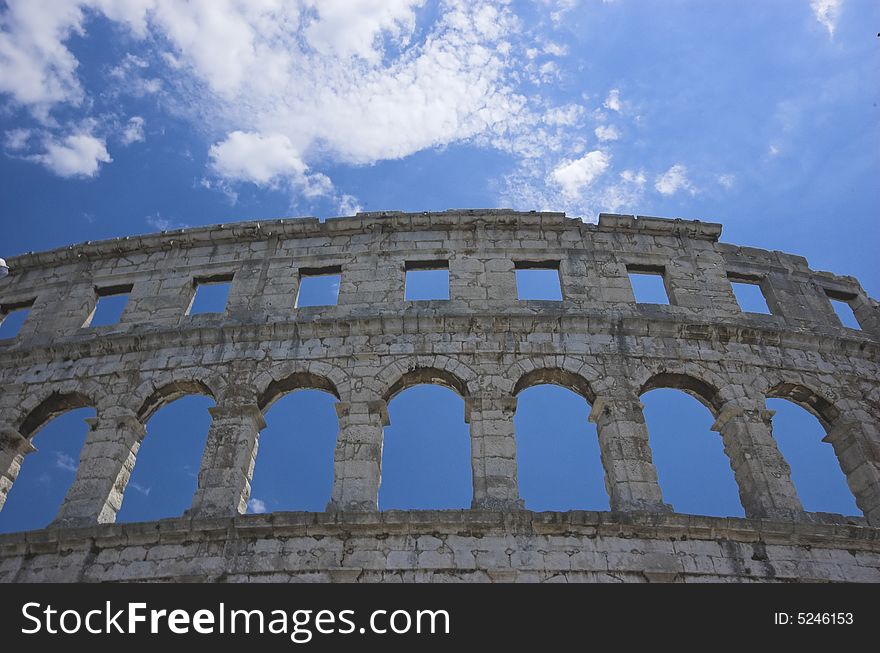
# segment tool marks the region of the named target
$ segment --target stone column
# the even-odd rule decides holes
[[[0,432],[0,511],[3,507],[9,491],[18,475],[24,456],[36,450],[30,439],[24,437],[17,430],[10,428],[2,428]]]
[[[472,508],[491,510],[517,510],[523,508],[523,501],[519,495],[517,472],[515,428],[513,419],[516,409],[516,398],[507,396],[483,395],[466,399],[466,420],[470,425],[473,484]]]
[[[327,511],[377,511],[381,470],[384,429],[389,423],[386,401],[381,400],[338,402],[336,408],[339,420],[339,431],[334,456],[334,478],[331,499],[327,507]]]
[[[134,466],[138,449],[146,431],[145,427],[134,412],[126,408],[114,407],[99,411],[98,416],[84,420],[91,426],[81,453],[76,476],[53,524],[60,526],[85,526],[100,523],[113,523],[121,506],[124,492]]]
[[[647,429],[643,414],[643,405],[636,397],[597,397],[593,402],[589,420],[597,425],[602,462],[605,470],[605,485],[610,498],[610,506],[613,511],[669,512],[672,508],[663,502],[662,495],[652,457]]]
[[[246,512],[251,489],[250,485],[257,453],[259,432],[266,426],[263,415],[256,403],[241,403],[233,402],[209,408],[212,419],[198,477],[198,487],[194,495],[191,509],[188,514],[199,517],[214,516],[230,516]]]
[[[738,485],[742,504],[748,517],[790,520],[803,519],[803,508],[790,477],[790,467],[778,449],[772,434],[771,418],[774,413],[760,405],[740,405],[729,401],[720,410],[711,430],[721,433],[726,454],[729,459]]]
[[[823,441],[831,443],[858,506],[863,513],[869,525],[880,528],[880,431],[873,424],[856,421],[846,421],[838,419],[831,427]]]

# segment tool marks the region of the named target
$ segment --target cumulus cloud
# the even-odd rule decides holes
[[[45,143],[45,151],[40,154],[33,155],[29,158],[42,164],[52,172],[62,177],[94,177],[98,172],[102,163],[108,163],[112,161],[105,144],[104,140],[87,133],[75,133],[58,140],[50,137]]]
[[[690,191],[692,194],[696,191],[687,176],[687,170],[685,166],[681,164],[675,164],[666,171],[656,177],[654,186],[657,191],[663,195],[672,195],[682,190]]]
[[[145,121],[143,117],[137,116],[132,116],[123,129],[121,137],[121,140],[124,145],[128,145],[137,142],[145,141],[144,129]]]
[[[599,140],[605,142],[619,140],[620,135],[617,129],[613,126],[600,125],[593,131],[598,139]]]
[[[202,186],[223,192],[234,203],[239,183],[289,191],[293,200],[322,198],[348,214],[360,208],[358,200],[336,187],[320,169],[333,164],[368,165],[458,143],[493,148],[512,156],[515,172],[498,181],[500,200],[512,197],[520,208],[563,208],[585,216],[603,203],[630,203],[645,185],[611,168],[611,155],[590,146],[593,135],[609,147],[621,138],[618,127],[606,125],[610,111],[618,121],[628,118],[617,87],[591,101],[561,104],[539,84],[559,78],[566,45],[524,23],[511,3],[482,0],[440,0],[428,24],[423,24],[425,0],[222,0],[186,3],[162,0],[9,0],[0,20],[0,91],[34,114],[45,150],[21,154],[66,177],[92,177],[111,160],[100,134],[66,125],[51,125],[50,113],[60,105],[82,125],[92,109],[78,74],[79,64],[68,45],[72,35],[88,36],[91,17],[101,15],[132,37],[131,50],[104,71],[110,87],[101,94],[155,94],[161,108],[189,121],[204,138],[209,160]],[[119,137],[123,144],[142,141],[144,123],[131,119]],[[572,0],[552,3],[554,21],[575,6]]]
[[[622,109],[622,106],[620,98],[620,93],[619,89],[612,89],[604,101],[603,106],[608,109],[619,113]]]
[[[564,194],[570,198],[577,197],[583,188],[592,184],[608,167],[610,163],[610,156],[600,150],[593,150],[577,160],[563,162],[551,172],[552,179],[562,188]]]
[[[209,154],[214,171],[220,176],[229,180],[249,182],[262,186],[270,186],[284,180],[289,181],[300,186],[305,196],[314,197],[325,194],[333,187],[328,177],[320,173],[308,174],[308,167],[303,161],[288,137],[282,134],[262,134],[251,132],[234,131],[227,136],[225,140],[217,143],[210,148]]]
[[[63,43],[74,33],[82,33],[83,12],[78,3],[58,2],[51,0],[8,0],[0,34],[0,92],[9,94],[17,103],[30,107],[36,116],[45,120],[52,105],[61,102],[78,103],[82,98],[82,89],[76,76],[77,60]]]
[[[78,61],[66,46],[71,34],[85,34],[87,17],[97,12],[127,28],[133,36],[162,50],[156,60],[166,63],[173,91],[164,99],[202,124],[218,125],[228,140],[214,144],[211,160],[216,171],[258,184],[304,165],[311,155],[359,165],[403,157],[421,150],[475,138],[504,138],[510,127],[524,124],[525,99],[512,90],[510,37],[518,32],[518,20],[508,7],[487,2],[443,1],[436,22],[412,44],[417,12],[424,0],[322,0],[182,3],[165,0],[71,0],[62,4],[46,0],[9,0],[0,35],[0,91],[43,117],[58,103],[81,104],[85,95],[77,74]],[[232,133],[251,134],[255,144],[276,157],[263,166],[253,161],[235,162],[234,145],[246,145],[241,137],[227,142]],[[150,64],[141,56],[127,55],[109,73],[121,84],[144,73]],[[324,179],[312,177],[301,188],[313,193],[329,187]],[[158,91],[158,80],[151,78],[138,87],[148,91]]]
[[[248,500],[247,505],[248,513],[255,514],[262,514],[267,512],[267,507],[264,501],[257,498],[252,498]]]
[[[307,168],[294,148],[289,138],[281,134],[262,135],[258,133],[235,131],[228,135],[224,141],[214,144],[210,149],[209,154],[214,168],[218,174],[226,178],[247,181],[260,185],[270,184],[280,176],[302,175]]]
[[[811,0],[810,5],[816,19],[821,24],[827,29],[829,36],[833,36],[843,5],[843,0]]]

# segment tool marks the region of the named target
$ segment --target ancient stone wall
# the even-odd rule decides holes
[[[478,210],[242,223],[90,243],[10,259],[11,276],[0,280],[0,312],[30,305],[30,313],[18,336],[0,343],[0,506],[39,427],[66,409],[95,407],[76,478],[54,523],[41,532],[0,536],[0,580],[249,579],[673,580],[764,579],[880,580],[880,310],[854,279],[810,270],[803,257],[719,243],[720,224],[603,214],[596,226],[553,213]],[[386,403],[399,391],[425,381],[447,385],[463,397],[471,435],[473,510],[377,514]],[[537,513],[525,512],[518,492],[514,416],[517,393],[538,383],[557,383],[582,395],[593,408],[612,513]],[[336,396],[339,421],[332,494],[325,514],[244,515],[264,412],[280,395],[301,388],[320,388]],[[743,520],[680,516],[662,499],[639,397],[657,387],[682,388],[710,408],[734,472],[747,518]],[[159,407],[190,392],[211,396],[216,404],[191,510],[181,519],[135,525],[113,525],[148,419]],[[772,434],[766,397],[788,398],[815,414],[825,428],[864,518],[805,513]],[[449,300],[405,301],[405,270],[429,265],[449,266]],[[534,266],[558,269],[563,301],[518,300],[514,270]],[[294,307],[300,279],[323,272],[341,273],[337,306]],[[231,279],[229,301],[223,314],[188,314],[197,283]],[[628,272],[661,273],[671,305],[636,304]],[[119,324],[92,328],[88,323],[100,295],[128,291],[129,299]],[[733,295],[731,280],[759,284],[773,314],[743,313]],[[849,302],[862,329],[844,328],[829,300]]]

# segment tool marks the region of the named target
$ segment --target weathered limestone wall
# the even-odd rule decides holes
[[[611,556],[620,544],[581,525],[573,536],[541,531],[543,520],[571,520],[573,515],[537,516],[521,510],[513,420],[518,392],[537,383],[557,383],[580,393],[592,406],[613,513],[596,517],[609,532],[636,519],[635,551],[652,551],[658,519],[690,540],[689,519],[671,513],[658,484],[639,397],[650,388],[675,387],[691,393],[709,407],[732,466],[748,519],[732,530],[699,539],[731,561],[756,543],[765,546],[774,571],[713,574],[724,576],[866,580],[876,571],[880,517],[880,310],[853,278],[812,271],[802,257],[719,243],[720,224],[603,214],[596,226],[557,214],[492,210],[415,214],[367,214],[330,220],[302,219],[228,225],[93,243],[12,258],[10,276],[0,281],[0,312],[31,303],[31,312],[18,337],[0,342],[0,508],[39,427],[61,412],[86,405],[96,409],[75,480],[51,529],[26,536],[0,536],[1,578],[148,578],[151,571],[113,572],[88,556],[178,556],[181,577],[244,579],[253,573],[292,575],[283,539],[264,529],[251,536],[259,517],[237,517],[247,502],[264,411],[278,397],[297,388],[318,388],[335,394],[340,425],[327,515],[297,518],[333,522],[320,544],[303,545],[303,551],[355,548],[395,577],[422,578],[450,568],[446,563],[422,567],[419,544],[435,530],[418,519],[437,518],[439,532],[476,520],[483,538],[525,538],[518,544],[548,551],[521,567],[517,579],[547,579],[561,570],[547,562],[562,546]],[[472,439],[473,511],[453,519],[446,513],[413,513],[414,517],[376,517],[387,401],[406,387],[426,382],[445,384],[463,396]],[[141,526],[113,526],[148,418],[165,403],[191,392],[212,396],[216,402],[196,494],[187,519]],[[843,518],[805,513],[772,435],[766,397],[786,397],[815,413],[825,428],[864,518]],[[426,261],[449,263],[449,301],[404,301],[406,267]],[[517,300],[514,269],[541,261],[558,265],[563,301]],[[337,306],[294,308],[300,277],[322,270],[342,271]],[[231,278],[230,297],[224,314],[188,315],[197,280]],[[626,271],[662,272],[671,305],[636,304]],[[129,301],[118,325],[85,327],[102,292],[130,288]],[[759,283],[773,315],[742,313],[729,281]],[[640,577],[637,568],[571,562],[565,577],[578,581],[620,571],[625,579]],[[141,551],[134,535],[167,528],[181,532],[178,554],[160,541]],[[828,298],[848,301],[862,330],[842,327]],[[828,552],[841,575],[812,571],[818,551]],[[236,550],[276,550],[248,570]],[[327,578],[346,563],[330,560],[309,577]],[[714,577],[708,568],[680,568],[674,577]],[[826,537],[827,521],[846,521],[846,536]],[[486,580],[490,567],[477,563],[461,579]],[[855,563],[842,555],[855,541],[869,553]],[[380,581],[384,575],[369,565],[359,579]],[[775,525],[772,547],[761,524]]]
[[[2,537],[0,541],[0,582],[141,581],[306,582],[880,582],[880,553],[876,530],[850,525],[791,523],[678,515],[617,514],[588,512],[553,513],[466,511],[416,511],[377,513],[282,513],[196,520],[181,519],[150,523],[41,531]]]

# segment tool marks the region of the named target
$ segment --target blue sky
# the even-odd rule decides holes
[[[878,86],[880,5],[870,0],[685,1],[595,0],[479,2],[336,0],[183,2],[168,0],[10,0],[0,5],[0,257],[115,236],[220,222],[303,215],[348,215],[358,210],[440,210],[459,206],[560,210],[592,222],[601,210],[721,221],[725,241],[806,255],[812,267],[857,276],[871,296],[880,296],[878,267]],[[528,433],[551,432],[592,470],[594,432],[565,394],[537,388],[523,395],[516,421],[525,450],[541,450]],[[39,491],[65,486],[84,432],[79,413],[58,418],[71,434],[53,445],[54,422],[36,437],[40,453],[29,457],[15,492],[43,507],[28,479],[44,479]],[[265,441],[278,440],[279,455],[295,456],[299,440],[272,435],[291,414],[299,430],[335,428],[324,397],[294,394],[274,407]],[[177,464],[183,507],[207,423],[202,399],[188,397],[156,414],[150,436],[185,422],[196,459]],[[543,460],[521,470],[523,493],[532,506],[602,505],[602,486],[573,473],[563,486],[580,494],[542,493]],[[459,400],[442,390],[417,388],[394,399],[388,439],[402,437],[407,411]],[[653,421],[706,410],[665,390],[645,396],[646,412]],[[147,474],[119,517],[139,518],[133,502],[158,502],[159,489],[178,485]],[[792,427],[806,443],[823,437],[813,417],[794,412]],[[290,496],[261,487],[256,478],[254,495],[269,509],[290,504]],[[703,495],[720,498],[718,511],[732,514],[739,502],[722,486]],[[382,494],[388,505],[437,501],[429,496],[397,496],[385,484]],[[665,464],[657,454],[661,481],[674,494],[676,454]],[[566,414],[565,427],[529,416],[543,408],[549,415]],[[668,427],[676,447],[685,447],[683,422]],[[326,442],[316,435],[309,454],[319,460]],[[710,456],[699,448],[717,434],[694,439],[694,456]],[[662,424],[652,424],[652,443],[662,448]],[[12,518],[14,495],[0,517],[0,529]],[[150,467],[147,444],[135,475]],[[387,480],[395,476],[392,449],[388,449]],[[844,488],[837,510],[851,513]],[[721,483],[726,462],[709,479]],[[326,499],[311,497],[307,504],[320,507]],[[450,458],[449,475],[461,467]]]

